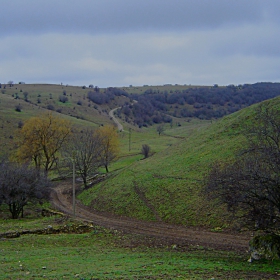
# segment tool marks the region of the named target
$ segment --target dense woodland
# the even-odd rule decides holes
[[[172,123],[174,118],[196,118],[204,120],[216,119],[232,113],[249,106],[280,95],[280,83],[274,83],[262,82],[260,83],[252,84],[220,86],[216,85],[212,86],[195,86],[169,87],[171,86],[151,87],[147,86],[141,87],[141,92],[136,90],[132,94],[129,88],[121,88],[109,87],[101,90],[98,86],[89,85],[89,87],[83,86],[82,89],[85,90],[85,94],[81,95],[79,100],[74,102],[79,105],[86,105],[100,111],[105,112],[109,109],[120,107],[116,112],[117,116],[126,122],[139,127],[146,127],[154,124],[167,123]],[[53,98],[52,93],[49,94],[48,103],[41,104],[42,98],[39,93],[36,101],[29,98],[30,94],[26,91],[21,94],[17,92],[13,94],[14,99],[21,99],[32,104],[41,106],[49,110],[66,113],[75,116],[74,112],[65,112],[65,107],[61,106],[62,104],[73,103],[72,97],[77,93],[69,93],[64,89],[62,94],[58,97],[59,103],[52,102]],[[11,82],[6,85],[0,85],[1,91],[3,94],[14,86]],[[22,104],[18,103],[16,111],[21,111]],[[181,122],[177,120],[177,125]],[[78,117],[83,119],[83,116]]]
[[[122,96],[120,95],[128,96],[128,95],[124,90],[117,88],[110,87],[104,90],[102,93],[98,87],[95,87],[94,90],[88,92],[88,96],[87,96],[89,100],[99,105],[106,104],[107,104],[114,100],[116,96]]]
[[[128,122],[132,123],[141,127],[161,123],[168,123],[172,122],[172,117],[180,118],[191,117],[202,119],[208,119],[219,118],[251,105],[280,95],[280,83],[257,83],[252,85],[246,84],[237,86],[231,85],[224,87],[219,87],[217,84],[212,87],[195,87],[182,90],[159,91],[159,90],[148,89],[142,94],[133,94],[129,95],[131,102],[124,105],[118,112],[118,116],[123,118]],[[119,89],[118,94],[122,93]]]

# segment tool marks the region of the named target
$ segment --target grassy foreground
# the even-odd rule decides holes
[[[264,261],[253,263],[246,262],[248,255],[232,252],[208,250],[202,247],[191,247],[186,244],[172,244],[162,240],[134,235],[125,235],[116,231],[111,231],[95,226],[91,232],[80,234],[32,235],[24,235],[18,238],[0,240],[0,279],[277,279],[280,265],[279,261],[268,262]],[[13,222],[7,221],[1,223],[1,231],[13,228]],[[37,226],[49,223],[54,224],[54,219],[46,218],[41,221],[37,221]],[[29,228],[35,221],[21,222],[21,228]]]

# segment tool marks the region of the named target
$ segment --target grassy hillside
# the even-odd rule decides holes
[[[99,105],[89,100],[87,97],[88,92],[95,89],[74,86],[47,84],[15,84],[12,86],[2,84],[0,91],[0,155],[9,153],[14,147],[14,140],[17,136],[20,126],[25,123],[28,118],[42,114],[47,111],[51,111],[61,117],[66,118],[75,126],[81,129],[84,127],[97,127],[103,124],[113,123],[108,114],[110,109],[122,106],[125,102],[130,102],[130,98],[123,95],[114,97],[110,102]],[[125,127],[125,131],[121,134],[122,151],[122,155],[130,155],[130,157],[135,154],[139,154],[142,145],[149,139],[149,143],[152,147],[153,151],[156,152],[165,148],[169,145],[176,143],[178,139],[170,137],[162,138],[167,141],[158,141],[156,127],[144,128],[141,131],[138,127],[122,122]],[[146,90],[146,87],[131,87],[122,89],[128,93],[141,93]],[[169,124],[165,124],[166,127],[172,135],[183,135],[185,131],[174,126],[174,129],[170,129]],[[175,123],[179,123],[183,128],[185,124],[185,118],[173,118]],[[132,128],[131,141],[131,151],[128,150],[128,143],[129,139],[128,132],[128,127]],[[162,86],[161,88],[175,89],[180,88],[188,88],[180,86]],[[60,101],[60,97],[68,99],[64,102]],[[102,94],[106,89],[99,89]],[[136,155],[136,160],[140,157]],[[193,124],[198,122],[192,121]],[[157,87],[151,87],[156,89]]]
[[[7,86],[4,88],[3,84],[0,92],[0,154],[5,153],[13,148],[13,138],[16,137],[20,123],[24,123],[28,118],[42,114],[47,111],[52,111],[53,113],[70,120],[73,125],[81,128],[91,126],[96,127],[102,124],[112,123],[108,115],[109,109],[119,106],[128,99],[124,97],[117,97],[112,103],[104,105],[98,105],[91,102],[86,98],[89,88],[60,85],[38,84],[16,84],[11,87]],[[58,101],[61,96],[68,99],[65,103]],[[16,108],[21,108],[17,112]]]
[[[210,164],[217,160],[228,159],[233,156],[234,151],[242,146],[244,139],[241,133],[242,124],[249,120],[252,114],[254,106],[252,106],[228,116],[221,120],[192,131],[186,138],[181,140],[178,144],[169,146],[163,151],[145,160],[141,160],[132,164],[126,169],[116,172],[109,180],[98,185],[82,193],[79,198],[86,204],[101,211],[107,211],[112,212],[118,215],[127,215],[141,219],[154,220],[162,220],[168,222],[189,225],[209,225],[214,227],[224,225],[223,216],[223,209],[216,209],[201,196],[200,192],[203,181],[203,176],[208,172]],[[266,102],[274,102],[276,107],[280,105],[280,97]]]
[[[125,126],[125,130],[131,128],[135,131],[149,132],[162,122],[167,126],[180,126],[187,120],[209,120],[217,118],[245,107],[251,104],[262,101],[266,98],[271,98],[279,94],[280,85],[276,83],[259,83],[251,85],[219,87],[180,85],[172,85],[114,88],[104,89],[64,85],[40,84],[25,84],[1,85],[0,92],[0,139],[1,143],[0,154],[12,148],[12,139],[18,131],[18,126],[23,124],[29,117],[41,114],[47,110],[68,118],[74,124],[81,128],[85,126],[97,126],[113,122],[108,114],[111,109],[121,107],[116,113]],[[139,100],[132,105],[132,100]]]
[[[108,211],[120,215],[125,215],[150,220],[160,220],[172,223],[195,225],[205,225],[218,226],[222,224],[221,209],[215,209],[200,195],[200,191],[204,175],[208,170],[210,164],[216,160],[230,158],[235,150],[242,146],[241,124],[252,114],[252,108],[248,108],[228,116],[219,121],[205,121],[188,118],[173,118],[173,125],[165,124],[165,131],[163,135],[159,136],[156,131],[156,126],[139,129],[131,125],[132,133],[129,135],[129,125],[124,123],[126,130],[120,133],[121,149],[121,155],[118,161],[109,167],[111,176],[108,180],[81,194],[80,199],[86,204],[101,211]],[[13,140],[19,130],[19,124],[24,122],[30,117],[41,114],[50,108],[54,113],[68,119],[76,126],[80,128],[91,126],[97,127],[101,124],[112,123],[108,115],[108,111],[130,101],[127,96],[116,96],[111,102],[101,105],[97,105],[86,98],[89,88],[60,85],[33,85],[21,84],[10,87],[1,88],[0,99],[0,154],[11,150],[14,144]],[[148,144],[152,147],[153,156],[143,161],[139,153],[143,144]],[[130,93],[140,93],[146,87],[130,88],[123,88]],[[68,98],[65,103],[59,101],[60,96]],[[159,89],[165,88],[169,90],[173,86],[163,86]],[[272,101],[279,105],[279,98]],[[14,110],[20,104],[20,112]],[[181,126],[175,126],[178,122]]]
[[[1,102],[1,110],[4,103],[2,105],[2,101],[9,100],[7,109],[11,109],[13,114],[14,114],[16,104],[23,107],[21,112],[28,111],[32,108],[47,109],[66,115],[73,117],[73,118],[86,120],[96,124],[100,124],[109,122],[108,111],[112,108],[119,106],[129,99],[122,97],[117,98],[111,103],[104,105],[95,104],[87,99],[87,94],[92,89],[80,87],[60,85],[44,84],[19,84],[11,87],[1,88],[0,100]],[[66,98],[65,102],[60,101],[61,97]]]

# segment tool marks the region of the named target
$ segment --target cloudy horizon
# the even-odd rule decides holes
[[[280,38],[280,19],[278,15],[280,10],[280,1],[274,0],[218,0],[214,1],[206,0],[91,0],[0,0],[3,9],[0,19],[0,83],[7,83],[10,79],[16,83],[22,81],[29,83],[48,83],[76,85],[96,85],[100,87],[117,86],[133,86],[172,84],[212,85],[217,84],[221,85],[263,82],[279,82],[280,58],[279,42]]]

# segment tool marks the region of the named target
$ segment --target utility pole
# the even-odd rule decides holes
[[[129,128],[129,153],[131,150],[131,128]]]
[[[75,188],[76,190],[75,183],[75,174],[76,170],[75,165],[75,156],[74,151],[72,157],[65,157],[64,160],[67,160],[69,164],[71,160],[72,164],[72,209],[74,218],[76,218],[76,204],[75,199],[76,201],[75,197],[76,195]]]
[[[75,195],[76,195],[75,192],[75,161],[76,160],[72,159],[73,169],[73,215],[75,219],[76,217],[76,210]]]

